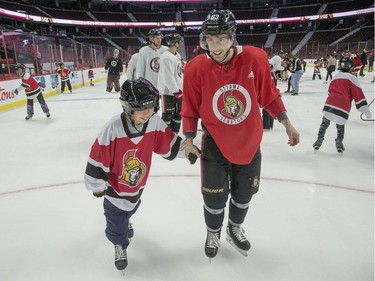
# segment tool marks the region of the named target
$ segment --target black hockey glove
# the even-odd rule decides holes
[[[45,88],[46,87],[45,83],[41,82],[38,83],[38,84],[41,88]]]
[[[190,164],[195,164],[196,160],[197,160],[197,156],[195,154],[191,153],[190,154],[189,152],[188,159],[190,162]]]
[[[181,90],[179,92],[172,94],[174,95],[174,99],[176,107],[176,112],[179,113],[180,113],[182,104],[183,94]]]
[[[189,152],[188,159],[190,162],[190,164],[195,164],[195,163],[197,159],[198,158],[196,154],[190,153]],[[201,150],[197,147],[196,147],[199,153],[201,153]]]

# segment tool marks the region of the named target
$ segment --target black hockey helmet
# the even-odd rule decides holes
[[[180,42],[182,38],[178,33],[172,33],[165,35],[163,39],[166,45],[170,47],[175,45],[176,42]]]
[[[213,9],[207,16],[205,20],[202,25],[202,28],[200,36],[200,47],[205,50],[209,50],[206,41],[206,34],[214,35],[223,34],[227,34],[234,43],[235,39],[236,31],[237,26],[235,17],[229,9],[225,10],[217,10]]]
[[[16,69],[16,73],[18,77],[23,77],[26,71],[26,66],[23,64],[19,63],[18,65],[17,63]]]
[[[141,77],[141,78],[133,80],[127,80],[122,84],[120,97],[120,101],[122,105],[125,112],[130,115],[135,111],[141,111],[147,109],[154,108],[154,112],[157,112],[159,109],[159,94],[157,89],[147,80]]]
[[[355,65],[352,57],[348,56],[344,56],[340,59],[339,63],[339,67],[338,67],[340,71],[345,72],[350,72],[351,68]]]
[[[230,36],[234,35],[236,31],[237,26],[235,17],[231,11],[229,9],[225,10],[217,10],[213,9],[207,16],[205,20],[202,25],[202,33],[203,35],[210,34],[215,35],[224,33]]]

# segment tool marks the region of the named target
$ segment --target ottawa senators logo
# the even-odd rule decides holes
[[[222,122],[229,125],[233,125],[238,124],[245,120],[249,114],[251,109],[251,102],[250,95],[246,89],[240,85],[236,84],[228,84],[218,89],[214,95],[212,104],[214,113],[217,118]]]
[[[152,59],[150,63],[150,66],[151,70],[158,73],[160,68],[160,64],[159,62],[160,58],[158,57],[156,57]]]
[[[145,164],[140,161],[136,156],[136,150],[131,150],[126,153],[123,158],[123,172],[121,176],[119,178],[119,184],[123,184],[128,186],[130,187],[134,187],[138,185],[142,180],[145,175],[146,169],[146,168]]]

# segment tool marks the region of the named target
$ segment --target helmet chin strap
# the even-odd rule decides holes
[[[230,52],[231,48],[229,48],[225,55],[226,56],[222,59],[224,60],[222,60],[218,63],[222,64],[227,58]]]
[[[224,57],[221,61],[215,61],[220,64],[224,64],[226,59],[227,59],[229,55],[231,50],[232,50],[232,47],[230,47],[227,51]],[[209,56],[211,57],[210,53]]]
[[[135,124],[134,120],[132,118],[132,114],[128,114],[130,113],[126,114],[126,116],[128,120],[134,129],[139,133],[141,133],[140,129],[139,131]]]

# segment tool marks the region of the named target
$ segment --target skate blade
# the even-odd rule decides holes
[[[318,150],[319,149],[315,148],[314,149],[313,153],[316,154]]]
[[[248,256],[248,251],[244,250],[241,249],[236,246],[234,242],[229,235],[226,235],[226,239],[231,246],[235,249],[241,254],[246,257]]]

